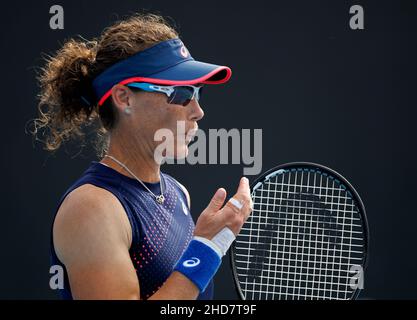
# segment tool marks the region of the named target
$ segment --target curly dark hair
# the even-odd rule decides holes
[[[125,59],[158,43],[178,37],[177,31],[162,16],[148,13],[139,13],[117,22],[105,29],[99,37],[89,41],[81,37],[69,39],[53,56],[49,56],[38,77],[40,89],[38,107],[39,117],[32,120],[33,126],[31,132],[36,140],[44,142],[44,149],[48,151],[56,151],[65,141],[77,138],[85,144],[85,135],[84,128],[95,124],[94,131],[96,135],[94,146],[98,156],[103,156],[108,149],[109,133],[117,124],[118,116],[111,99],[108,99],[99,109],[92,85],[93,79],[107,68],[121,60]],[[46,139],[44,140],[39,139],[40,130]]]

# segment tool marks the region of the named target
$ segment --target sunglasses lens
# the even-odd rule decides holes
[[[169,103],[173,104],[177,104],[185,106],[188,105],[193,97],[194,92],[192,87],[180,86],[176,87],[175,87],[174,91],[171,95],[168,101]]]

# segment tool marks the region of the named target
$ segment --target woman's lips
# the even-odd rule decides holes
[[[194,129],[191,129],[187,132],[186,139],[185,139],[187,143],[191,142],[193,139],[198,129],[198,128]]]

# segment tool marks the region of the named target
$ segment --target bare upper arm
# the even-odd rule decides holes
[[[114,195],[103,189],[87,184],[76,189],[68,195],[62,204],[55,219],[53,231],[54,245],[58,258],[63,262],[68,272],[72,294],[75,299],[139,299],[139,285],[135,270],[129,255],[129,250],[131,242],[131,228],[123,207]]]

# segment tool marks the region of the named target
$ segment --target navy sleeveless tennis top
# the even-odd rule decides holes
[[[139,280],[141,299],[147,299],[160,288],[170,275],[175,265],[187,247],[193,236],[194,223],[189,210],[185,194],[175,179],[166,174],[161,174],[164,191],[165,201],[163,205],[158,204],[150,193],[137,180],[124,175],[113,169],[96,161],[92,161],[89,167],[81,176],[65,193],[60,200],[56,210],[55,215],[66,196],[73,190],[84,184],[91,184],[107,190],[116,196],[124,208],[132,228],[132,242],[129,252]],[[73,299],[66,269],[57,256],[54,247],[51,229],[51,265],[60,265],[64,271],[64,289],[57,289],[63,299]],[[200,293],[197,299],[213,299],[213,281],[211,281],[205,291]],[[160,194],[160,183],[146,183],[147,187],[155,194]]]

